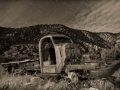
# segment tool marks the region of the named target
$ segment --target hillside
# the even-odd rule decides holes
[[[53,24],[49,25],[43,24],[45,25],[38,25],[26,27],[18,28],[12,28],[0,27],[0,54],[2,54],[6,52],[6,55],[10,54],[9,53],[8,51],[12,52],[13,55],[13,52],[17,52],[15,54],[16,56],[18,52],[19,56],[20,54],[25,55],[25,52],[30,54],[31,53],[30,48],[33,52],[37,52],[38,49],[37,48],[38,41],[39,41],[41,37],[50,33],[56,33],[63,34],[68,36],[76,43],[80,44],[81,48],[82,51],[86,52],[89,46],[89,45],[93,45],[101,47],[110,47],[117,36],[120,36],[120,33],[111,33],[107,32],[103,33],[102,32],[98,33],[94,32],[90,32],[85,30],[78,30],[70,28],[60,24]]]

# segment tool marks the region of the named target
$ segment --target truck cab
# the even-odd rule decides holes
[[[66,57],[66,55],[64,51],[65,47],[65,45],[69,43],[73,43],[73,41],[68,37],[64,35],[58,34],[49,34],[51,35],[44,36],[44,37],[40,39],[39,44],[39,51],[40,65],[41,73],[60,73],[62,68],[64,65],[64,61]]]

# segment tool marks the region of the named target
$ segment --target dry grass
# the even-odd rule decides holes
[[[1,78],[0,81],[0,90],[94,90],[94,88],[98,88],[95,90],[99,89],[97,90],[120,90],[120,89],[116,87],[110,82],[106,80],[99,80],[101,79],[94,80],[80,81],[82,82],[78,81],[80,82],[76,84],[67,84],[69,83],[65,80],[61,80],[56,82],[57,81],[43,80],[42,79],[38,77],[28,76],[30,75],[20,76],[15,76],[7,74]],[[90,88],[91,87],[93,88]]]
[[[0,76],[0,90],[98,90],[96,89],[101,90],[120,90],[119,88],[118,88],[113,84],[107,80],[106,79],[102,80],[100,79],[92,80],[80,81],[76,84],[69,83],[65,80],[61,79],[63,80],[58,81],[44,80],[38,77],[35,77],[28,75],[21,76],[17,75],[19,76],[14,76],[6,73],[2,70],[1,69]],[[118,73],[114,73],[117,75],[119,75],[119,71]]]

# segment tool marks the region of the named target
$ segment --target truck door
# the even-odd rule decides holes
[[[56,71],[56,60],[55,49],[53,44],[50,38],[46,38],[42,40],[42,44],[41,49],[42,49],[42,53],[43,61],[42,59],[43,63],[43,73],[55,73]]]

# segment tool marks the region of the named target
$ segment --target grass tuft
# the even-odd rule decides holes
[[[54,81],[48,80],[44,80],[38,77],[34,77],[29,75],[21,76],[17,75],[19,76],[15,76],[8,74],[4,75],[0,80],[0,90],[120,90],[120,89],[115,86],[110,82],[106,80],[96,79],[97,80],[92,80],[80,81],[76,84],[70,83],[69,84],[66,80],[62,79],[61,80],[56,82]]]

